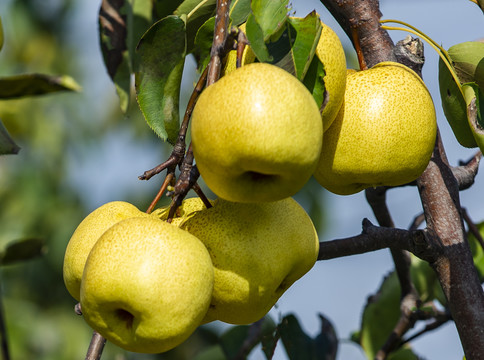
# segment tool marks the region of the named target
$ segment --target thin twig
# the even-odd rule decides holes
[[[467,189],[472,186],[474,182],[477,175],[480,161],[482,157],[482,152],[478,151],[471,159],[466,162],[462,162],[456,167],[452,167],[452,172],[458,183],[459,190],[463,190]]]
[[[99,360],[101,357],[106,341],[107,340],[100,335],[100,334],[95,331],[94,330],[91,340],[85,359],[86,360]]]

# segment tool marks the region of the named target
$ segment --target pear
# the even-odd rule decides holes
[[[210,257],[206,248],[196,237],[177,227],[153,217],[139,217],[124,220],[111,227],[101,236],[92,249],[87,260],[81,284],[81,308],[86,322],[108,340],[126,350],[145,353],[158,353],[172,349],[188,338],[199,325],[208,310],[213,289],[214,273]]]
[[[105,204],[91,212],[79,225],[74,232],[67,246],[64,259],[63,270],[63,275],[66,288],[73,298],[79,301],[80,297],[80,288],[81,280],[86,260],[92,248],[101,235],[109,228],[120,221],[132,217],[145,217],[149,215],[141,211],[135,206],[127,202],[121,201],[114,201]]]
[[[322,30],[315,54],[324,66],[325,73],[324,80],[325,88],[329,95],[329,100],[324,108],[322,112],[323,126],[323,132],[328,129],[336,117],[343,102],[346,85],[346,59],[343,47],[337,35],[328,25],[322,23]]]
[[[434,104],[424,83],[417,74],[407,67],[398,63],[390,62],[383,62],[365,71],[348,71],[344,103],[332,125],[324,134],[323,148],[317,170],[314,175],[320,184],[328,190],[337,194],[346,195],[356,193],[368,187],[401,185],[412,181],[419,177],[428,164],[435,143],[437,126]]]
[[[206,209],[206,207],[202,200],[198,197],[194,197],[183,200],[182,204],[178,207],[172,220],[171,224],[176,226],[180,226],[180,224],[190,217],[196,212],[201,210]],[[156,209],[150,214],[153,216],[161,220],[166,221],[168,218],[170,206],[165,207]]]
[[[255,203],[235,203],[220,199],[216,200],[213,207],[195,213],[180,226],[200,239],[208,249],[214,268],[214,288],[210,307],[203,322],[218,320],[234,324],[248,324],[259,320],[266,314],[289,287],[312,268],[318,256],[319,246],[318,236],[310,218],[301,206],[292,197],[275,202]]]
[[[224,62],[225,64],[222,70],[221,75],[222,76],[226,75],[235,70],[236,68],[237,50],[231,50],[227,55]],[[256,56],[251,47],[247,45],[244,49],[241,60],[241,66],[252,63],[256,60]],[[245,33],[246,31],[246,23],[244,23],[239,26],[240,30]]]
[[[237,69],[225,76],[202,92],[193,111],[191,123],[191,132],[194,157],[201,175],[208,186],[216,195],[229,201],[244,202],[255,202],[280,200],[294,194],[302,188],[316,168],[322,144],[322,122],[318,107],[312,96],[302,83],[293,76],[276,66],[263,63],[252,63]]]

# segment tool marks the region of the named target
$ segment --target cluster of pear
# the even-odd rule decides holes
[[[117,201],[108,203],[91,212],[80,224],[70,239],[66,250],[63,269],[65,285],[72,296],[79,301],[85,321],[109,341],[129,351],[148,353],[158,353],[172,349],[188,338],[199,325],[216,320],[234,324],[248,324],[261,319],[292,284],[312,268],[317,258],[319,247],[318,237],[311,219],[300,205],[291,198],[274,202],[256,203],[237,203],[217,199],[209,209],[196,197],[184,201],[172,223],[167,223],[168,209],[159,209],[148,215],[127,202]]]
[[[210,189],[223,199],[240,202],[272,201],[291,196],[300,190],[312,175],[326,189],[340,195],[354,194],[366,188],[380,186],[396,186],[411,182],[421,175],[429,162],[434,145],[437,131],[435,108],[429,92],[421,78],[409,68],[396,62],[384,62],[364,71],[347,70],[344,50],[338,37],[329,26],[323,24],[322,33],[315,53],[325,69],[324,83],[329,100],[321,111],[310,93],[298,79],[276,66],[262,63],[254,63],[255,57],[251,50],[244,52],[242,67],[235,69],[235,54],[230,54],[224,77],[202,93],[193,112],[191,129],[194,155],[200,174]]]

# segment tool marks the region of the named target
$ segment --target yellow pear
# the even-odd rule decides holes
[[[206,207],[202,200],[198,197],[194,197],[183,200],[182,204],[178,207],[172,220],[171,224],[179,227],[181,223],[191,216],[196,212],[201,210],[206,209]],[[165,207],[156,209],[150,214],[165,222],[168,218],[170,206]]]
[[[314,176],[322,186],[334,193],[344,195],[356,193],[368,187],[401,185],[412,181],[419,177],[428,164],[435,142],[437,125],[434,105],[431,97],[424,83],[418,75],[406,66],[392,62],[382,62],[365,71],[348,71],[344,103],[332,125],[324,134],[324,143],[319,164]]]
[[[177,227],[152,217],[126,219],[109,228],[100,238],[91,251],[87,260],[81,284],[81,306],[84,318],[89,325],[108,340],[126,350],[145,353],[157,353],[166,351],[175,347],[185,340],[200,324],[206,313],[210,303],[213,286],[214,272],[210,257],[204,245],[193,235]]]
[[[109,228],[118,222],[127,218],[134,217],[144,217],[148,215],[140,210],[135,206],[127,202],[121,201],[114,201],[105,204],[91,212],[79,225],[73,234],[67,246],[64,259],[63,270],[63,275],[66,288],[75,299],[79,301],[80,297],[80,287],[82,275],[87,257],[92,248],[101,235]]]
[[[302,188],[316,168],[322,146],[322,122],[318,107],[312,96],[302,83],[293,76],[276,66],[263,63],[252,63],[235,70],[204,90],[200,96],[192,114],[191,133],[195,160],[202,177],[210,189],[220,197],[230,201],[245,202],[275,201],[291,196]]]
[[[324,81],[325,88],[329,95],[329,100],[322,112],[323,126],[323,131],[327,130],[334,120],[343,102],[346,85],[346,59],[343,47],[336,33],[327,25],[322,22],[322,32],[317,46],[315,55],[319,58],[324,67],[325,72]]]
[[[235,70],[236,68],[237,50],[231,50],[227,55],[225,60],[225,64],[222,70],[221,75],[222,76],[226,75]],[[256,60],[255,54],[249,45],[246,45],[243,52],[241,62],[241,66],[252,63]],[[245,33],[246,29],[246,23],[244,23],[239,26],[240,30]]]
[[[180,226],[200,239],[208,249],[214,268],[214,286],[211,304],[204,322],[219,320],[234,324],[248,324],[256,321],[263,317],[290,286],[312,268],[318,256],[319,246],[318,236],[310,218],[301,206],[292,197],[275,202],[255,203],[235,203],[218,199],[212,208],[196,212]]]

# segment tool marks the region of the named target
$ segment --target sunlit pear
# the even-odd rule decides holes
[[[383,62],[366,71],[352,71],[348,72],[344,103],[334,122],[324,135],[323,148],[319,164],[314,176],[322,186],[334,193],[344,195],[356,193],[368,187],[401,185],[417,179],[428,165],[435,142],[437,125],[434,104],[425,84],[415,72],[401,64],[392,62]]]
[[[109,228],[118,222],[127,218],[134,217],[144,217],[148,215],[140,210],[135,206],[127,202],[121,201],[114,201],[105,204],[96,209],[87,216],[79,225],[73,234],[67,246],[64,259],[63,270],[63,276],[66,287],[69,292],[76,300],[80,300],[80,287],[82,275],[87,257],[92,248],[101,235]]]
[[[236,69],[236,65],[237,51],[232,49],[227,55],[225,60],[225,64],[221,73],[221,77],[228,74]],[[243,52],[241,60],[241,66],[252,63],[256,60],[255,54],[250,46],[246,45]],[[240,30],[245,33],[246,29],[246,24],[244,23],[239,26]]]
[[[346,85],[346,59],[344,50],[340,40],[334,31],[327,25],[322,22],[322,32],[317,46],[315,55],[319,58],[324,67],[325,72],[324,81],[325,88],[329,95],[329,99],[322,112],[323,126],[324,132],[332,124],[343,102]]]
[[[200,96],[192,114],[191,133],[195,161],[202,177],[210,189],[218,196],[230,201],[245,202],[276,201],[291,196],[302,188],[316,168],[322,146],[322,123],[318,106],[310,93],[298,79],[276,66],[263,63],[253,63],[235,70],[204,90]]]
[[[210,257],[206,248],[196,237],[177,227],[152,217],[126,219],[116,224],[103,234],[93,248],[86,263],[81,285],[81,306],[84,318],[89,325],[109,341],[126,350],[144,353],[158,353],[172,349],[187,339],[200,324],[208,309],[212,295],[214,272]]]
[[[318,236],[310,218],[302,207],[292,197],[275,202],[255,203],[235,203],[220,199],[215,202],[213,207],[195,213],[180,226],[200,239],[208,249],[214,266],[214,288],[211,304],[204,322],[219,320],[234,324],[247,324],[257,321],[266,314],[289,287],[312,268],[318,256],[319,246]]]

